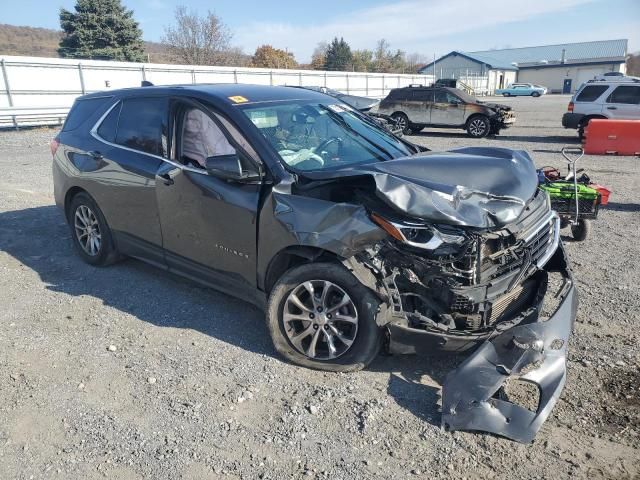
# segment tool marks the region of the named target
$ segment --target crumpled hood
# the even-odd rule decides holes
[[[511,111],[512,107],[508,105],[496,103],[485,102],[481,102],[481,104],[489,108],[494,110],[498,110]]]
[[[517,219],[539,187],[534,164],[526,152],[500,148],[471,147],[445,152],[429,152],[410,157],[360,165],[345,170],[307,173],[309,178],[325,180],[352,177],[371,176],[375,182],[377,196],[397,212],[413,218],[427,220],[431,222],[481,228],[501,228]]]

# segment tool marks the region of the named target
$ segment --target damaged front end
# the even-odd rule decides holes
[[[497,149],[469,148],[443,154],[422,154],[409,160],[401,159],[342,172],[340,178],[317,178],[297,186],[298,193],[331,201],[348,201],[368,207],[339,225],[352,248],[343,263],[383,301],[376,322],[389,332],[389,349],[396,353],[432,354],[438,351],[460,352],[476,349],[444,382],[442,426],[450,430],[483,430],[524,442],[531,441],[555,404],[564,384],[566,350],[576,311],[577,297],[560,240],[560,222],[545,192],[539,191],[532,161],[524,153]],[[505,400],[505,386],[511,379],[537,386],[536,399],[527,398],[530,409]],[[350,231],[362,232],[366,216],[387,235],[377,236],[367,232],[354,238]]]

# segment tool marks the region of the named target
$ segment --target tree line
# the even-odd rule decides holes
[[[203,15],[179,5],[175,11],[173,23],[165,27],[161,43],[172,62],[191,65],[247,66],[268,68],[333,70],[340,71],[414,73],[427,62],[420,54],[407,54],[400,50],[392,50],[388,40],[380,39],[373,49],[352,50],[350,46],[343,38],[320,42],[315,49],[309,64],[299,63],[291,52],[266,44],[258,47],[252,55],[245,54],[241,48],[233,44],[233,33],[218,15],[209,11]],[[135,21],[133,11],[124,7],[120,0],[77,0],[73,11],[60,8],[60,24],[63,31],[58,50],[60,57],[115,60],[139,62],[151,60],[152,52],[146,52],[139,23]],[[167,61],[164,54],[163,62]]]

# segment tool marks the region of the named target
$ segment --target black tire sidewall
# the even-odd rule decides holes
[[[590,221],[585,219],[579,220],[577,225],[571,225],[571,229],[574,240],[579,241],[584,241],[587,237],[589,233],[591,228]]]
[[[490,130],[491,126],[490,120],[486,116],[482,115],[477,115],[472,117],[468,120],[466,129],[469,136],[473,138],[483,138],[489,135]],[[486,127],[483,135],[473,135],[470,130],[471,124],[474,121],[480,119],[484,121]]]
[[[96,203],[88,194],[82,192],[75,195],[70,202],[67,214],[67,218],[71,233],[74,246],[77,252],[86,263],[96,266],[104,266],[114,262],[118,254],[116,254],[110,230],[102,212]],[[101,237],[101,243],[99,255],[92,256],[86,253],[80,244],[76,235],[74,224],[74,219],[76,210],[83,205],[87,206],[95,215],[98,221]]]
[[[274,346],[279,353],[294,364],[318,370],[341,372],[357,371],[367,366],[378,354],[382,343],[383,331],[375,322],[380,302],[372,292],[358,281],[345,267],[336,263],[308,263],[289,270],[280,278],[270,293],[267,306],[267,324]],[[349,350],[341,356],[332,360],[313,360],[298,352],[290,342],[286,334],[282,316],[286,300],[291,291],[306,280],[328,280],[342,288],[354,302],[358,313],[358,331],[355,341]]]

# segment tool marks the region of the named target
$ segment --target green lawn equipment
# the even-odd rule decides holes
[[[564,147],[561,152],[568,162],[568,173],[563,179],[558,169],[551,167],[544,167],[538,170],[540,188],[550,195],[552,209],[559,214],[562,227],[570,225],[573,237],[578,241],[586,240],[591,227],[590,221],[597,218],[600,206],[607,203],[610,191],[602,186],[592,183],[589,177],[583,173],[579,179],[577,175],[583,171],[576,171],[576,163],[584,156],[583,148]]]

